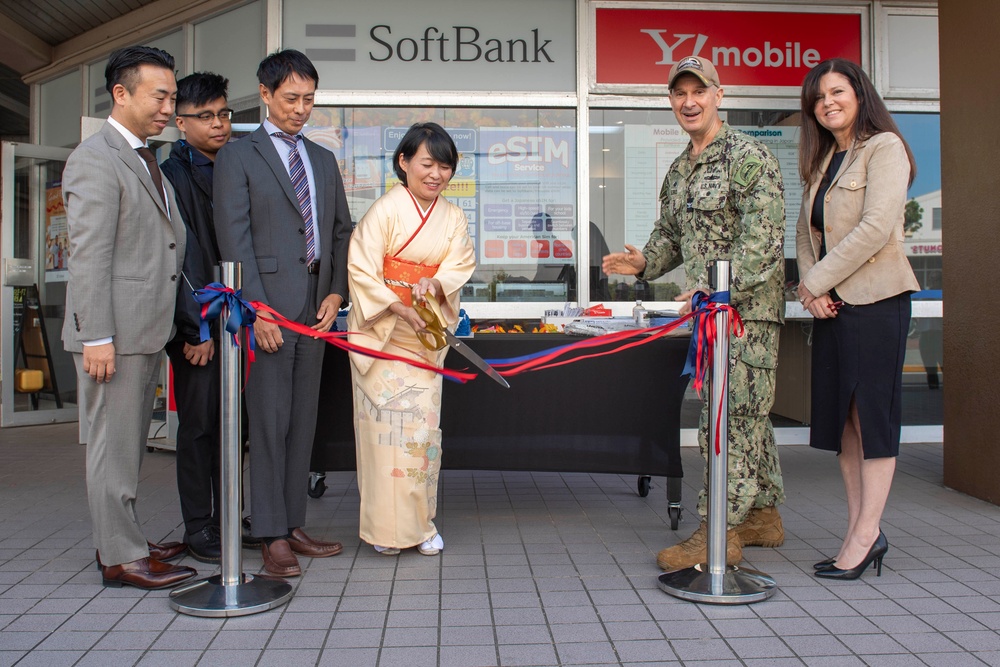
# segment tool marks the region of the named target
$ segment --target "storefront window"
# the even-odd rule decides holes
[[[663,110],[627,110],[593,109],[590,114],[590,198],[591,220],[590,249],[591,301],[630,301],[636,299],[657,302],[673,300],[684,288],[684,269],[680,267],[649,283],[624,276],[603,276],[600,269],[601,257],[609,251],[621,251],[626,243],[642,249],[659,215],[658,195],[664,178],[672,162],[687,147],[688,137],[677,124],[672,111],[666,106]],[[765,143],[778,158],[784,181],[786,196],[786,233],[785,247],[786,267],[794,262],[794,231],[802,189],[797,172],[798,112],[767,110],[720,110],[720,114],[731,126],[749,133]]]
[[[74,71],[40,85],[40,106],[39,143],[49,146],[73,147],[79,142],[79,120],[81,85],[79,72]]]
[[[590,251],[591,301],[630,301],[638,298],[655,302],[671,301],[685,286],[682,266],[647,284],[625,276],[604,276],[599,268],[601,255],[622,249],[626,243],[642,248],[659,214],[658,193],[668,167],[687,144],[688,138],[679,128],[669,107],[661,110],[592,109],[590,113]],[[942,235],[939,115],[935,114],[898,113],[893,115],[914,153],[919,171],[909,191],[904,223],[906,252],[923,290],[914,295],[913,315],[904,363],[903,425],[912,426],[942,423],[943,414],[940,388],[943,384],[942,321],[940,316]],[[786,217],[785,258],[787,300],[794,301],[793,287],[799,279],[795,258],[795,226],[803,194],[797,165],[799,118],[797,111],[741,110],[720,111],[729,124],[762,140],[778,159],[785,187]],[[809,423],[809,386],[811,374],[811,318],[792,307],[782,334],[778,378],[778,393],[771,417],[776,426],[799,426]],[[682,414],[682,427],[696,427],[699,400],[689,391]]]
[[[314,109],[307,136],[330,149],[338,156],[354,223],[358,221],[378,197],[398,182],[392,167],[392,155],[407,128],[415,122],[436,121],[450,132],[461,154],[460,164],[445,195],[466,212],[477,258],[478,269],[461,295],[464,302],[564,302],[576,299],[576,268],[578,264],[575,109],[405,108],[326,108]]]
[[[940,127],[940,114],[895,113],[894,118],[912,151],[917,165],[916,177],[910,187],[904,217],[905,250],[921,288],[913,297],[913,312],[904,365],[903,425],[941,424],[943,420],[943,401],[941,389],[944,382],[943,351],[943,320],[941,316],[942,286],[942,221]]]
[[[109,116],[112,106],[111,93],[106,88],[105,72],[109,59],[106,57],[100,61],[90,64],[88,68],[88,79],[90,84],[88,110],[88,116],[103,118]],[[175,60],[175,72],[179,74],[188,71],[186,61],[186,38],[183,30],[176,30],[151,40],[143,41],[143,45],[150,46],[161,49],[172,55]]]
[[[194,55],[192,71],[211,71],[225,73],[229,80],[228,98],[230,107],[242,109],[241,101],[259,107],[258,83],[254,68],[246,65],[262,59],[265,49],[264,44],[253,39],[231,40],[221,40],[218,35],[226,33],[232,34],[253,35],[262,34],[262,2],[258,0],[212,17],[193,26],[193,51]]]
[[[893,117],[912,151],[917,165],[917,174],[908,191],[908,200],[904,214],[905,250],[922,289],[935,291],[937,300],[941,298],[942,238],[941,160],[940,143],[940,114],[895,113]]]

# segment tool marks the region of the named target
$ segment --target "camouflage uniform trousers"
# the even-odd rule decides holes
[[[730,336],[729,373],[728,465],[728,527],[732,528],[745,521],[751,509],[778,505],[786,499],[773,429],[769,416],[774,400],[778,340],[781,324],[774,322],[746,320],[744,337]],[[703,458],[707,458],[710,396],[705,396],[699,430],[699,444]],[[703,519],[707,514],[708,465],[706,465],[702,491],[699,495],[698,512]]]

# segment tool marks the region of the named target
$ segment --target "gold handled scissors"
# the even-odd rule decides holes
[[[419,339],[427,350],[436,351],[448,346],[449,342],[445,335],[447,330],[444,315],[435,297],[431,296],[429,299],[419,300],[414,297],[412,305],[416,312],[427,325],[425,329],[415,331]]]
[[[426,299],[419,300],[414,297],[412,305],[420,317],[427,325],[425,329],[415,331],[422,344],[429,350],[435,351],[450,346],[463,355],[478,368],[503,387],[509,388],[508,382],[497,371],[459,339],[447,328],[445,318],[435,297],[432,296]]]

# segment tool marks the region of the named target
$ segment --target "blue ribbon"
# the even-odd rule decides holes
[[[514,365],[533,360],[544,355],[560,351],[565,349],[574,347],[574,343],[569,343],[564,345],[551,348],[547,348],[536,352],[516,357],[497,359],[485,359],[486,363],[492,366],[499,366]]]
[[[710,354],[710,349],[702,349],[703,345],[700,323],[701,318],[714,316],[713,310],[706,305],[710,303],[724,304],[728,305],[730,301],[730,291],[715,292],[710,296],[701,291],[694,293],[691,300],[691,309],[695,316],[692,326],[692,333],[686,362],[681,375],[694,378],[697,372],[697,364],[699,353],[706,355]],[[707,364],[703,364],[703,368],[707,368]]]
[[[247,331],[249,355],[252,360],[255,350],[255,338],[253,325],[256,319],[256,310],[246,301],[241,298],[242,290],[234,291],[222,284],[213,282],[207,285],[202,289],[193,291],[192,295],[195,300],[202,305],[201,313],[200,332],[201,341],[205,343],[210,337],[209,322],[219,318],[224,306],[228,306],[229,314],[225,324],[225,330],[233,336],[234,344],[238,344],[237,337],[241,327],[245,327]]]

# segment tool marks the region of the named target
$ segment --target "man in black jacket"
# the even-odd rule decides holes
[[[213,324],[213,338],[200,342],[200,307],[191,296],[191,291],[213,281],[219,258],[212,209],[213,167],[216,154],[230,139],[232,110],[228,108],[227,91],[228,80],[214,73],[196,73],[179,80],[175,123],[186,139],[175,143],[168,159],[162,163],[161,170],[174,186],[177,204],[186,227],[188,242],[183,268],[186,280],[179,281],[175,314],[176,336],[165,346],[172,363],[178,422],[176,457],[177,480],[186,540],[191,556],[202,562],[219,562],[221,558],[219,522],[221,517],[219,420],[220,380],[215,354],[219,326]]]

